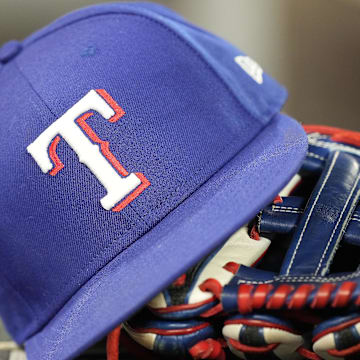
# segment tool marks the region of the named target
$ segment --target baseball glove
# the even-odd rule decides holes
[[[299,172],[272,203],[261,211],[251,223],[241,229],[220,249],[201,262],[150,302],[149,307],[152,313],[151,318],[141,315],[124,325],[131,337],[141,344],[162,354],[188,356],[200,359],[224,359],[229,349],[233,356],[245,359],[299,359],[304,358],[318,360],[360,359],[360,208],[359,204],[360,188],[360,133],[322,126],[307,126],[309,151]]]
[[[147,308],[124,324],[124,329],[131,338],[146,348],[160,355],[179,357],[207,358],[220,360],[225,359],[225,342],[222,338],[221,332],[223,321],[220,316],[214,316],[221,312],[221,304],[214,292],[220,291],[232,278],[239,268],[240,264],[253,267],[262,257],[270,245],[270,240],[259,237],[245,226],[229,238],[226,243],[181,276],[169,287],[159,294],[148,304]]]

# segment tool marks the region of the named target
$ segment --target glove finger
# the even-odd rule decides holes
[[[313,350],[322,358],[326,360],[355,359],[360,357],[360,313],[358,313],[345,316],[337,317],[327,321],[318,326],[314,334],[313,343]]]
[[[153,298],[148,305],[149,309],[159,317],[167,319],[184,319],[193,318],[199,316],[205,316],[214,315],[215,312],[221,311],[221,308],[211,311],[218,303],[216,296],[217,291],[219,297],[223,286],[229,282],[241,264],[251,266],[258,261],[265,252],[270,244],[269,240],[263,237],[253,238],[245,225],[226,241],[226,243],[179,278],[168,288]],[[207,291],[210,285],[212,291]]]
[[[244,316],[238,315],[228,319],[225,323],[222,332],[231,352],[241,359],[297,359],[301,357],[295,352],[303,343],[303,337],[298,334],[290,323],[272,316],[264,315],[258,315]]]
[[[164,356],[200,359],[215,359],[219,360],[224,359],[224,353],[221,344],[216,339],[220,336],[209,322],[195,320],[177,321],[160,320],[143,312],[124,323],[124,329],[131,338],[139,344],[151,351]]]

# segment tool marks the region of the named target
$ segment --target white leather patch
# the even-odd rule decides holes
[[[109,210],[137,188],[141,184],[141,180],[134,173],[122,178],[101,152],[98,145],[93,144],[90,140],[84,133],[76,122],[77,117],[90,110],[94,110],[103,116],[107,120],[116,114],[111,106],[93,89],[81,99],[65,113],[40,134],[36,140],[27,147],[27,151],[31,154],[34,159],[44,173],[49,172],[53,167],[48,151],[49,146],[52,140],[58,135],[62,137],[74,151],[78,156],[80,162],[87,166],[90,170],[97,178],[107,191],[107,195],[100,200],[101,204],[105,210]]]
[[[164,296],[162,292],[161,292],[152,299],[148,304],[151,308],[156,309],[163,308],[167,307],[166,301]]]
[[[263,70],[259,64],[249,57],[247,56],[239,55],[234,58],[235,62],[255,81],[259,84],[263,84]]]
[[[231,339],[238,341],[240,332],[243,326],[242,324],[228,324],[223,327],[222,332],[223,335],[231,352],[237,357],[241,359],[246,359],[246,358],[245,354],[241,351],[237,349],[234,348],[228,340]]]
[[[10,341],[11,340],[7,341],[0,341],[0,351],[4,351],[19,350],[20,348],[14,341]]]
[[[267,343],[270,344],[278,343],[279,344],[273,351],[276,356],[283,360],[290,360],[301,359],[300,355],[296,353],[296,350],[303,344],[303,340],[302,336],[293,334],[287,331],[279,329],[273,328],[264,328],[264,338]]]
[[[251,239],[248,233],[248,227],[245,226],[233,234],[209,262],[202,271],[196,282],[190,295],[188,303],[191,304],[206,300],[212,297],[213,293],[201,291],[199,287],[204,281],[210,278],[215,278],[223,286],[229,282],[234,274],[222,268],[229,262],[234,262],[243,265],[250,266],[256,262],[260,258],[270,245],[270,240],[262,237],[258,240]]]
[[[336,348],[336,347],[333,333],[330,333],[326,335],[317,340],[313,345],[313,349],[315,353],[319,355],[322,358],[326,360],[341,360],[341,358],[332,356],[326,351],[331,350]]]
[[[150,350],[153,350],[155,341],[157,335],[152,333],[141,333],[137,332],[129,326],[125,324],[124,322],[123,327],[129,336],[135,341],[144,347]]]
[[[9,360],[25,360],[27,359],[25,351],[21,350],[15,350],[11,351],[9,356]]]
[[[225,338],[230,338],[236,340],[238,340],[240,332],[243,326],[242,324],[228,324],[224,326],[222,330],[222,333]]]

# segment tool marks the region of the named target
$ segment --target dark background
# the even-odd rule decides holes
[[[289,99],[284,110],[303,123],[318,123],[359,130],[360,98],[360,0],[295,0],[162,0],[157,2],[172,8],[193,22],[223,37],[236,45],[262,65],[266,71],[283,83],[289,89]],[[0,44],[12,39],[21,39],[60,16],[74,9],[100,2],[100,0],[0,0]],[[7,338],[0,326],[0,360],[7,359],[7,355],[1,351],[1,340]]]

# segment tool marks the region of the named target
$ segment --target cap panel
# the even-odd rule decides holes
[[[57,20],[47,27],[25,40],[25,44],[30,44],[54,31],[73,23],[88,18],[109,14],[119,13],[136,15],[146,17],[165,26],[189,45],[210,65],[213,71],[217,73],[229,89],[245,109],[261,121],[267,122],[282,108],[287,96],[286,89],[264,72],[259,65],[234,46],[220,38],[188,22],[180,16],[163,6],[150,3],[117,3],[94,6],[76,11],[64,17]],[[261,84],[253,80],[246,70],[250,67],[255,67],[257,71],[261,71]],[[245,67],[239,66],[234,58],[240,55],[245,57]]]
[[[177,21],[166,21],[165,23],[173,29],[195,49],[199,53],[218,75],[233,95],[246,110],[259,121],[265,124],[282,108],[287,96],[286,90],[267,74],[263,70],[257,63],[231,44],[212,34],[187,24]],[[239,65],[238,56],[242,60]]]
[[[193,29],[189,28],[189,34],[207,60],[216,70],[220,76],[226,83],[240,103],[246,108],[249,113],[264,124],[267,124],[273,116],[281,110],[287,98],[287,91],[265,72],[263,70],[259,64],[232,45],[213,35]],[[239,58],[241,60],[239,65]]]

